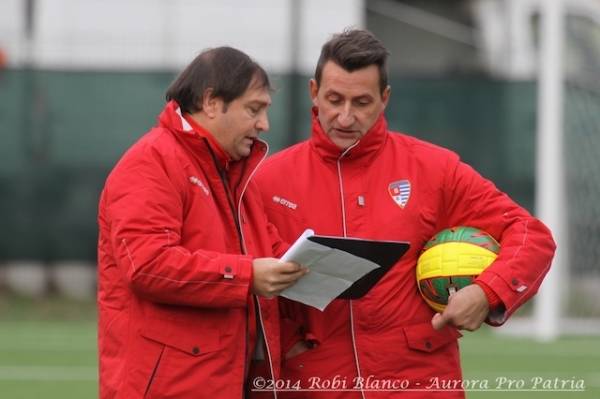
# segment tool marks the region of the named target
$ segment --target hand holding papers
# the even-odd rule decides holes
[[[313,231],[309,229],[302,234],[280,260],[297,262],[310,269],[310,273],[302,278],[295,284],[282,292],[281,296],[309,305],[322,310],[336,297],[352,299],[362,297],[397,261],[408,249],[409,244],[400,242],[364,240],[353,238],[316,236]]]

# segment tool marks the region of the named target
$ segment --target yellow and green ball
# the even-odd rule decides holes
[[[473,283],[475,278],[496,259],[500,249],[499,243],[487,233],[477,228],[460,226],[441,231],[426,243],[418,259],[416,273],[418,289],[426,302],[437,312],[442,312],[447,304],[450,294]]]

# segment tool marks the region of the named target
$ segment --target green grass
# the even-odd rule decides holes
[[[94,302],[76,302],[54,297],[34,300],[10,296],[0,296],[0,399],[31,399],[35,398],[54,399],[80,399],[97,397],[96,314]]]
[[[97,398],[96,321],[95,305],[91,302],[76,303],[57,298],[48,298],[36,301],[0,295],[0,398],[5,399],[70,399]],[[493,335],[487,327],[475,333],[466,333],[460,342],[463,358],[464,380],[471,384],[467,395],[469,399],[497,399],[502,398],[521,399],[561,399],[565,398],[584,399],[600,399],[600,337],[566,337],[552,343],[539,343],[532,340]],[[531,391],[536,377],[541,378],[553,387],[556,382],[566,381],[566,388],[570,388],[570,381],[584,380],[585,392],[549,392],[540,385],[538,391]],[[507,378],[504,385],[499,384],[501,378]],[[519,391],[516,384],[524,384]],[[507,390],[510,379],[513,385]]]
[[[8,399],[51,398],[92,398],[97,397],[96,340],[95,323],[90,321],[0,321],[0,397]]]
[[[528,339],[494,335],[486,329],[474,333],[466,333],[461,340],[461,350],[463,362],[464,380],[484,381],[488,383],[488,389],[484,391],[471,390],[468,395],[468,399],[499,398],[523,399],[527,398],[554,399],[572,398],[577,399],[600,399],[600,336],[592,337],[564,337],[555,342],[543,343]],[[567,389],[578,388],[578,380],[583,380],[585,391],[570,392],[566,391],[551,392],[543,388],[558,388]],[[475,388],[479,388],[480,384],[474,383]],[[521,383],[521,390],[517,389]]]

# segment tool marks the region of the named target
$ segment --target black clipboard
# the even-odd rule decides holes
[[[371,288],[376,285],[379,281],[408,250],[411,245],[407,242],[370,240],[357,238],[337,237],[313,235],[308,237],[308,240],[332,248],[338,249],[359,257],[369,260],[379,265],[380,267],[368,273],[354,283],[337,297],[340,299],[358,299],[366,295]]]

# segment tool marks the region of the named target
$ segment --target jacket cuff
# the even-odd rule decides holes
[[[235,255],[225,254],[222,259],[219,266],[219,272],[221,276],[221,281],[233,283],[232,288],[236,287],[234,296],[245,303],[246,299],[251,293],[253,268],[252,265],[253,259],[251,256],[243,255]]]
[[[490,312],[486,321],[489,324],[493,326],[499,326],[505,323],[509,316],[526,300],[529,287],[516,276],[510,277],[505,277],[494,272],[490,271],[485,271],[474,281],[478,282],[482,282],[499,297],[500,301],[499,305],[494,308],[490,308]]]
[[[488,301],[490,311],[492,311],[502,304],[502,302],[499,296],[485,283],[483,281],[475,280],[474,283],[481,287],[484,292]]]
[[[222,276],[223,279],[230,280],[237,282],[241,281],[248,281],[251,276],[252,266],[252,259],[250,256],[240,255],[231,255],[227,254],[223,256],[222,261],[219,266],[219,272]]]

